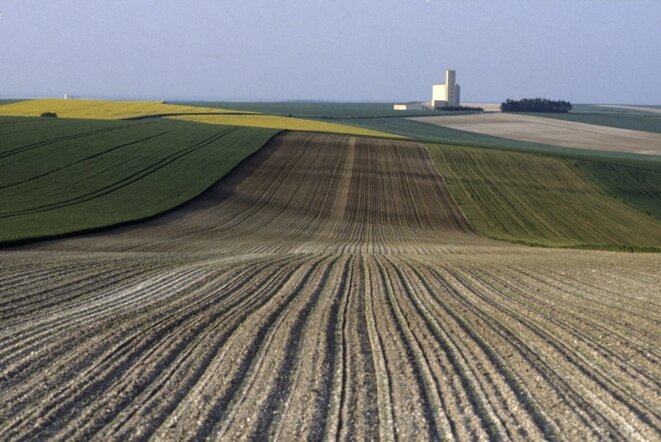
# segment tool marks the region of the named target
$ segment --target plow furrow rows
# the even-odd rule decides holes
[[[493,440],[590,439],[653,440],[659,437],[661,306],[658,295],[660,261],[656,255],[534,249],[499,243],[476,236],[435,171],[427,151],[419,145],[397,141],[296,133],[280,135],[205,195],[158,219],[104,233],[42,243],[0,253],[0,434],[3,440],[305,440]]]

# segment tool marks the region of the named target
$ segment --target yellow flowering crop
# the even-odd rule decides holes
[[[245,126],[302,131],[327,132],[345,134],[397,138],[402,137],[387,133],[369,129],[321,121],[280,116],[256,114],[246,114],[244,115],[185,115],[169,117],[175,119],[203,123],[236,126]]]
[[[169,113],[214,112],[236,112],[222,109],[175,105],[154,101],[122,101],[75,99],[36,99],[0,106],[0,116],[39,116],[44,112],[55,112],[59,118],[102,119],[122,119],[149,115]]]

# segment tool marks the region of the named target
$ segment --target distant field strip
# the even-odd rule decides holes
[[[572,112],[570,113],[547,113],[539,115],[539,117],[570,121],[580,123],[613,127],[618,128],[657,133],[661,133],[661,115],[657,114],[623,113],[612,112],[608,113],[604,112],[600,113]]]
[[[164,216],[138,226],[0,252],[0,392],[0,434],[3,439],[130,440],[265,440],[494,440],[589,439],[654,440],[660,427],[661,321],[659,255],[528,248],[477,237],[451,197],[423,145],[398,141],[293,133],[278,136],[204,196]]]
[[[91,228],[101,227],[146,217],[167,210],[192,198],[210,186],[239,162],[262,146],[276,132],[262,129],[202,126],[191,124],[126,123],[42,121],[27,123],[3,134],[3,142],[0,150],[0,242],[63,234]]]
[[[159,102],[141,101],[111,101],[107,100],[59,99],[35,99],[0,106],[0,116],[16,117],[21,116],[38,117],[44,112],[54,112],[61,118],[117,120],[122,119],[138,119],[146,117],[166,117],[171,119],[196,122],[200,123],[262,128],[325,132],[371,136],[399,138],[399,136],[380,131],[321,121],[279,116],[253,114],[249,112],[237,115],[242,112],[218,108],[210,108],[169,104]]]
[[[474,234],[434,168],[427,150],[422,145],[394,140],[379,140],[357,137],[297,133],[277,136],[245,163],[241,169],[230,175],[202,198],[192,201],[180,210],[137,226],[119,230],[99,243],[94,235],[57,244],[59,248],[70,247],[74,249],[124,251],[124,242],[129,242],[133,251],[160,252],[174,248],[181,251],[200,252],[214,252],[234,245],[240,239],[244,240],[238,253],[263,253],[264,241],[281,243],[278,253],[306,252],[333,253],[339,250],[349,253],[397,251],[399,242],[415,253],[422,253],[440,238],[448,239],[459,234],[462,242],[484,243],[484,239]]]
[[[661,134],[657,133],[638,131],[559,120],[512,113],[491,113],[461,116],[443,117],[424,117],[412,118],[416,121],[477,133],[516,140],[568,147],[615,152],[623,152],[650,155],[661,155]]]
[[[568,161],[535,155],[436,145],[431,145],[430,149],[436,165],[473,226],[479,231],[494,238],[553,246],[585,246],[605,247],[614,246],[661,247],[661,222],[612,197]]]
[[[661,114],[661,108],[657,106],[642,106],[620,105],[596,105],[594,106],[609,108],[621,109],[652,113]]]
[[[181,115],[181,116],[168,117],[172,119],[197,122],[199,123],[257,127],[276,129],[284,129],[298,131],[310,131],[369,136],[395,138],[400,138],[400,136],[381,131],[322,121],[271,115]]]
[[[233,112],[218,108],[207,108],[173,105],[155,101],[128,101],[77,99],[33,99],[0,106],[0,116],[25,116],[38,117],[44,112],[55,112],[61,118],[96,119],[123,119],[149,115],[170,113]]]

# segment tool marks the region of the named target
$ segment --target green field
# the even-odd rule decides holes
[[[23,118],[0,118],[1,141],[0,150],[0,242],[4,242],[66,234],[146,218],[180,205],[204,191],[246,157],[261,147],[277,131],[266,129],[225,127],[181,122],[148,122],[102,121]]]
[[[642,111],[633,109],[620,108],[614,107],[607,107],[591,104],[573,104],[573,108],[571,113],[588,113],[611,114],[622,115],[627,114],[646,115],[650,113]],[[640,106],[654,109],[659,107],[658,106]]]
[[[167,120],[113,121],[16,117],[0,117],[0,242],[18,241],[98,228],[146,218],[170,209],[196,196],[224,175],[240,161],[263,145],[277,130]],[[360,119],[334,119],[329,121],[401,135],[433,144],[430,148],[440,172],[476,229],[489,237],[547,246],[650,250],[661,246],[661,158],[581,150],[510,140],[427,124],[402,118],[364,118]]]
[[[429,145],[436,166],[471,223],[478,231],[493,238],[541,246],[661,251],[661,223],[650,216],[615,198],[569,161],[538,155],[441,145]],[[639,190],[643,186],[636,181]]]
[[[648,113],[616,113],[612,112],[608,113],[597,112],[593,113],[582,112],[578,113],[572,112],[567,114],[551,113],[545,113],[527,114],[529,115],[575,122],[612,127],[633,130],[661,133],[661,115],[656,115]]]
[[[317,118],[327,118],[331,119],[340,118],[383,117],[392,117],[447,114],[449,112],[435,111],[395,111],[392,103],[361,103],[307,102],[219,102],[193,101],[191,102],[171,102],[173,104],[211,108],[219,108],[255,112],[274,115],[289,115],[298,117]]]
[[[661,221],[661,159],[638,160],[624,159],[607,159],[596,157],[575,160],[575,164],[611,194]]]
[[[2,105],[6,105],[16,103],[22,101],[24,101],[20,99],[0,99],[0,106]]]
[[[403,118],[371,119],[341,120],[345,123],[396,134],[429,143],[440,143],[460,146],[488,148],[516,152],[539,153],[555,158],[571,161],[583,171],[588,177],[597,182],[606,192],[647,213],[661,220],[661,156],[643,156],[625,153],[606,152],[578,149],[507,139],[428,124]],[[612,116],[613,119],[622,118],[626,121],[628,115]],[[632,119],[640,120],[647,117],[632,116]],[[603,114],[605,118],[609,118],[610,114]]]

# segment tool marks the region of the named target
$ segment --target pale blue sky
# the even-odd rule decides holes
[[[661,0],[202,0],[182,1],[162,0],[0,0],[0,97],[61,96],[65,91],[78,96],[168,99],[179,98],[247,100],[310,99],[345,101],[385,101],[430,99],[432,82],[442,82],[443,69],[456,68],[463,101],[501,101],[508,97],[540,96],[567,99],[573,102],[661,104]]]

